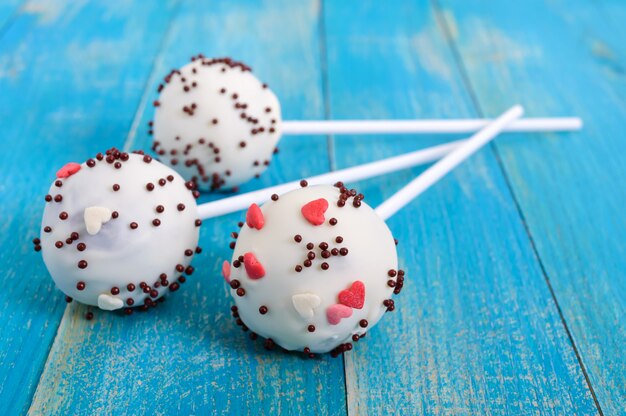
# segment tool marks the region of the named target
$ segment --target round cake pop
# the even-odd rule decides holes
[[[385,312],[395,309],[392,294],[401,292],[405,273],[397,268],[396,242],[386,224],[355,190],[349,190],[339,183],[335,186],[304,187],[279,196],[275,195],[261,208],[254,204],[248,210],[245,223],[236,237],[232,262],[224,262],[221,273],[229,284],[236,304],[233,308],[233,314],[243,328],[266,338],[265,345],[268,349],[276,344],[288,350],[299,350],[308,354],[330,352],[335,355],[352,348],[352,342],[356,341],[378,322]]]
[[[126,153],[111,148],[104,155],[100,154],[82,164],[69,163],[57,172],[57,177],[45,198],[46,204],[42,220],[41,239],[36,239],[35,250],[42,250],[44,261],[55,283],[67,296],[68,302],[72,299],[107,310],[125,309],[129,314],[133,307],[147,308],[156,305],[155,301],[169,291],[176,291],[193,269],[190,265],[193,255],[201,249],[197,246],[200,222],[191,184],[185,182],[179,174],[147,155]]]
[[[153,149],[162,161],[175,169],[188,180],[193,180],[201,190],[212,190],[235,187],[262,173],[268,166],[280,136],[281,115],[279,101],[272,91],[255,77],[247,65],[228,59],[208,59],[200,54],[180,69],[171,71],[158,87],[159,97],[154,103],[155,109],[154,120],[150,125],[154,136]]]

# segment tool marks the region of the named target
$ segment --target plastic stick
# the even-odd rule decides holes
[[[452,152],[445,156],[376,208],[376,211],[381,218],[386,220],[438,181],[448,173],[491,141],[509,125],[512,121],[521,117],[524,111],[522,107],[517,105],[507,111],[484,127]]]
[[[309,185],[332,184],[338,181],[352,182],[385,174],[438,160],[460,146],[466,140],[461,140],[452,142],[377,161],[312,177],[306,179]],[[253,203],[259,204],[268,200],[272,194],[281,194],[300,187],[300,180],[246,193],[199,205],[199,215],[202,220],[246,209]]]
[[[282,121],[282,135],[333,134],[418,134],[473,133],[488,125],[493,120],[487,119],[460,119],[438,120],[422,119],[424,120],[330,120],[308,121]],[[576,131],[582,128],[582,119],[574,117],[562,117],[560,118],[529,118],[515,121],[507,126],[502,132],[536,132],[559,131]]]

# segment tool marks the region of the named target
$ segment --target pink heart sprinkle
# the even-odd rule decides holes
[[[264,225],[264,217],[261,210],[257,204],[253,203],[249,208],[246,214],[246,223],[250,228],[254,228],[258,230],[262,229]]]
[[[338,296],[338,299],[341,304],[357,309],[361,309],[364,305],[365,293],[365,287],[362,281],[356,281],[352,283],[351,288],[341,291]]]
[[[258,260],[253,253],[249,252],[244,255],[244,264],[247,275],[252,279],[259,279],[265,276],[265,270],[262,264]]]
[[[81,169],[81,165],[77,163],[73,162],[70,162],[57,171],[56,176],[58,178],[66,178],[74,174],[80,170]]]
[[[321,198],[310,202],[304,205],[301,209],[302,214],[308,222],[315,226],[323,224],[325,220],[324,214],[328,208],[328,203],[325,199]]]
[[[334,304],[327,308],[327,318],[328,322],[332,325],[337,325],[341,320],[341,319],[350,317],[352,314],[352,309],[348,306],[340,304]]]
[[[222,273],[224,280],[228,283],[230,283],[231,267],[229,262],[225,260],[222,265]]]

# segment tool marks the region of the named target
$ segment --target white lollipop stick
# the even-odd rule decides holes
[[[421,120],[330,120],[308,121],[282,121],[282,135],[329,134],[408,134],[412,133],[433,134],[456,133],[474,133],[489,124],[493,120],[487,119],[462,119],[434,120],[425,119]],[[564,117],[560,118],[529,118],[512,122],[504,128],[503,132],[529,132],[552,131],[573,131],[580,130],[583,124],[581,119],[576,117]]]
[[[484,127],[456,149],[448,154],[409,183],[376,208],[376,211],[383,220],[386,220],[422,193],[448,173],[488,143],[500,133],[513,121],[521,117],[524,111],[522,107],[517,105],[507,111]]]
[[[332,184],[338,181],[351,182],[373,177],[438,160],[460,146],[466,140],[461,140],[452,142],[377,161],[312,177],[306,179],[309,185]],[[300,187],[300,180],[274,186],[203,204],[198,206],[199,215],[201,219],[206,219],[229,213],[247,209],[253,203],[259,204],[268,200],[272,194],[282,194]]]

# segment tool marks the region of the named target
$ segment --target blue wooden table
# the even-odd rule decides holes
[[[0,137],[2,142],[0,192],[2,223],[0,262],[0,414],[308,414],[625,414],[626,405],[626,135],[626,4],[621,0],[427,1],[374,0],[154,1],[3,0],[0,4]],[[352,351],[334,360],[329,356],[308,360],[299,355],[267,351],[243,336],[229,316],[230,300],[218,267],[230,255],[228,232],[243,215],[239,213],[204,222],[201,235],[202,254],[194,260],[198,271],[183,289],[152,313],[127,317],[99,312],[91,322],[83,318],[87,307],[65,303],[29,240],[37,236],[46,192],[56,170],[68,161],[80,161],[106,148],[149,149],[146,123],[152,118],[151,104],[160,78],[200,51],[208,56],[231,56],[250,64],[258,76],[269,83],[280,98],[286,119],[493,117],[513,103],[522,103],[530,116],[580,115],[586,123],[583,132],[572,134],[509,134],[500,138],[388,222],[399,241],[400,264],[409,274],[397,307]],[[249,190],[429,146],[453,137],[407,136],[287,137],[267,174],[242,188]],[[371,204],[376,205],[422,171],[423,167],[356,184]]]

